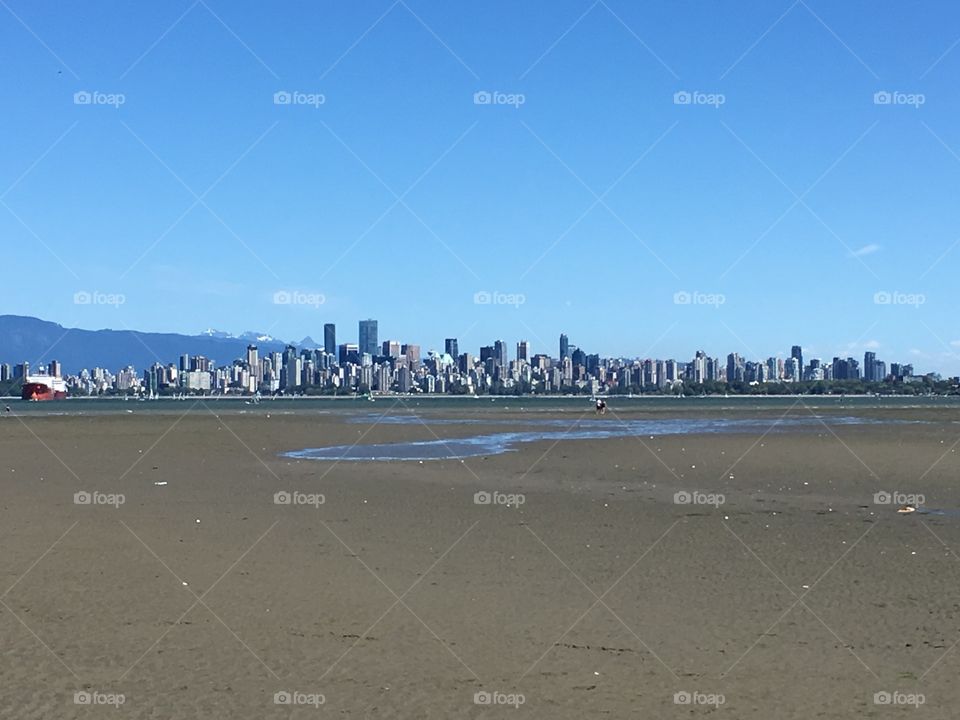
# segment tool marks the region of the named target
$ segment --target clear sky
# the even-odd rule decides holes
[[[336,322],[340,342],[356,340],[358,318],[378,318],[380,337],[438,347],[451,335],[470,351],[499,338],[555,353],[560,331],[590,353],[688,358],[700,347],[712,355],[782,356],[801,343],[808,358],[876,351],[880,358],[960,374],[956,287],[960,262],[960,93],[960,5],[954,2],[833,2],[828,0],[641,3],[625,0],[275,2],[176,0],[160,3],[61,3],[1,0],[0,19],[4,100],[0,123],[0,225],[6,262],[0,293],[0,312],[39,316],[68,326],[186,332],[256,330],[287,340],[322,339],[323,322]],[[292,103],[275,104],[276,92],[291,92]],[[78,305],[75,293],[101,293]]]

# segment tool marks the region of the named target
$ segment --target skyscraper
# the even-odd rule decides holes
[[[569,343],[568,338],[566,334],[561,334],[559,342],[560,358],[562,360],[570,356],[569,347]]]
[[[386,357],[395,358],[399,358],[401,354],[401,344],[395,340],[383,341],[382,348],[382,355]]]
[[[525,340],[521,340],[517,346],[517,360],[519,361],[530,362],[529,342]]]
[[[445,341],[445,353],[451,356],[455,360],[457,359],[459,354],[458,349],[458,342],[457,338],[446,338]]]
[[[868,382],[879,380],[876,376],[876,353],[871,351],[866,351],[864,354],[863,371],[864,380]]]
[[[337,350],[336,347],[336,329],[334,323],[328,323],[324,325],[324,351],[328,354],[335,354]]]
[[[508,356],[506,343],[502,340],[497,340],[494,344],[494,356],[497,364],[503,367],[507,367]]]
[[[376,320],[369,319],[359,321],[359,335],[358,342],[360,354],[367,353],[372,356],[377,355],[379,350],[378,343],[378,324]]]
[[[796,359],[799,367],[798,376],[793,378],[796,381],[801,381],[804,369],[802,347],[798,345],[792,347],[791,352],[791,357]]]

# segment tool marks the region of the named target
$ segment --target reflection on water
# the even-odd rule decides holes
[[[367,461],[459,459],[515,451],[518,444],[537,441],[603,439],[634,436],[649,437],[676,435],[779,431],[841,425],[868,425],[902,423],[902,421],[885,421],[851,417],[822,418],[811,416],[802,418],[760,419],[693,418],[620,420],[586,419],[572,422],[568,420],[528,420],[521,423],[532,430],[486,434],[462,438],[390,443],[345,445],[306,449],[285,453],[286,457],[321,460]],[[370,415],[355,418],[350,421],[383,424],[427,424],[423,419],[415,415],[385,416]],[[503,420],[443,419],[430,418],[429,425],[472,424],[495,425],[518,425],[516,421]]]

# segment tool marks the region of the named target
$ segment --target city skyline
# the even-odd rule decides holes
[[[442,352],[396,339],[379,339],[379,320],[368,318],[357,322],[357,342],[336,343],[336,324],[325,323],[323,344],[287,344],[283,351],[263,349],[251,341],[243,357],[224,360],[183,352],[176,363],[157,360],[141,371],[132,364],[116,369],[94,367],[63,374],[60,361],[38,364],[0,362],[0,382],[32,382],[47,377],[66,377],[66,388],[80,395],[139,392],[150,393],[184,391],[221,394],[285,394],[303,392],[466,394],[631,394],[635,393],[746,392],[751,388],[804,384],[810,390],[822,382],[827,391],[866,390],[876,384],[884,384],[888,391],[917,393],[916,386],[956,392],[960,377],[948,378],[946,386],[938,372],[915,372],[913,364],[879,358],[875,351],[865,351],[862,358],[835,356],[829,360],[804,354],[803,345],[791,345],[789,357],[748,358],[734,351],[723,360],[699,349],[690,361],[654,356],[628,356],[606,357],[585,350],[560,333],[555,353],[537,352],[528,339],[517,340],[513,360],[506,340],[499,339],[480,347],[478,353],[460,352],[459,338],[445,337]],[[857,387],[836,383],[857,383]]]
[[[902,8],[809,2],[781,8],[759,1],[728,7],[655,7],[562,0],[527,11],[505,2],[472,7],[456,18],[429,2],[348,4],[275,13],[249,5],[65,8],[55,14],[19,0],[6,7],[19,21],[0,25],[18,98],[0,120],[6,172],[0,173],[0,232],[38,272],[9,273],[0,294],[4,312],[49,318],[77,327],[199,332],[198,318],[240,332],[249,328],[285,338],[319,334],[323,322],[370,316],[419,342],[453,333],[476,346],[495,335],[552,337],[566,328],[608,356],[657,342],[687,356],[703,345],[765,356],[801,337],[815,338],[820,357],[876,350],[952,375],[960,372],[960,336],[952,321],[960,210],[953,199],[960,174],[960,138],[954,122],[960,103],[950,84],[960,64],[952,33],[960,8],[942,3],[925,15]],[[894,51],[889,38],[909,34],[909,45]]]
[[[327,322],[322,325],[322,340],[313,339],[308,333],[302,340],[287,340],[251,331],[236,335],[210,328],[197,335],[184,337],[220,337],[259,343],[264,342],[302,349],[321,349],[342,359],[345,352],[355,352],[359,355],[388,356],[387,344],[396,345],[398,349],[410,345],[417,348],[423,347],[425,352],[443,352],[457,359],[461,345],[468,347],[459,337],[448,337],[434,344],[412,344],[395,337],[379,340],[379,320],[367,318],[356,321],[357,331],[355,336],[337,330],[337,323]],[[530,349],[539,345],[524,337],[516,340],[514,346],[517,358],[528,361],[535,354],[560,359],[570,356],[579,346],[570,343],[568,333],[560,333],[555,355],[539,349],[535,352]],[[611,354],[596,352],[590,354],[607,359],[632,360],[665,357],[677,358],[702,355],[704,346],[700,346],[692,354],[647,352],[638,354],[629,352]],[[509,355],[510,343],[500,338],[491,344],[470,346],[479,351],[477,357],[483,358],[484,352],[501,360],[501,365]],[[806,346],[808,357],[819,362],[829,359],[849,359],[858,354],[848,348],[840,352],[826,353],[811,350],[814,346]],[[871,364],[878,357],[878,346],[867,346],[871,349],[862,350],[864,379],[877,379]],[[803,345],[792,345],[784,360],[797,359],[801,370],[810,366],[804,360]],[[750,356],[764,360],[779,359],[782,352],[764,353],[748,352],[732,351],[729,356],[745,357]],[[0,346],[0,363],[13,364],[30,361],[3,357],[4,351]],[[355,338],[357,342],[337,343],[337,336]],[[913,362],[905,361],[892,364],[914,366]],[[947,375],[931,368],[926,372]],[[541,341],[540,348],[549,346]],[[33,361],[34,366],[44,364]],[[49,354],[44,353],[41,359]]]

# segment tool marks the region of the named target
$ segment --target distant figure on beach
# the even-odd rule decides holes
[[[596,403],[595,410],[598,415],[604,415],[606,412],[606,404],[603,399],[597,398]]]

